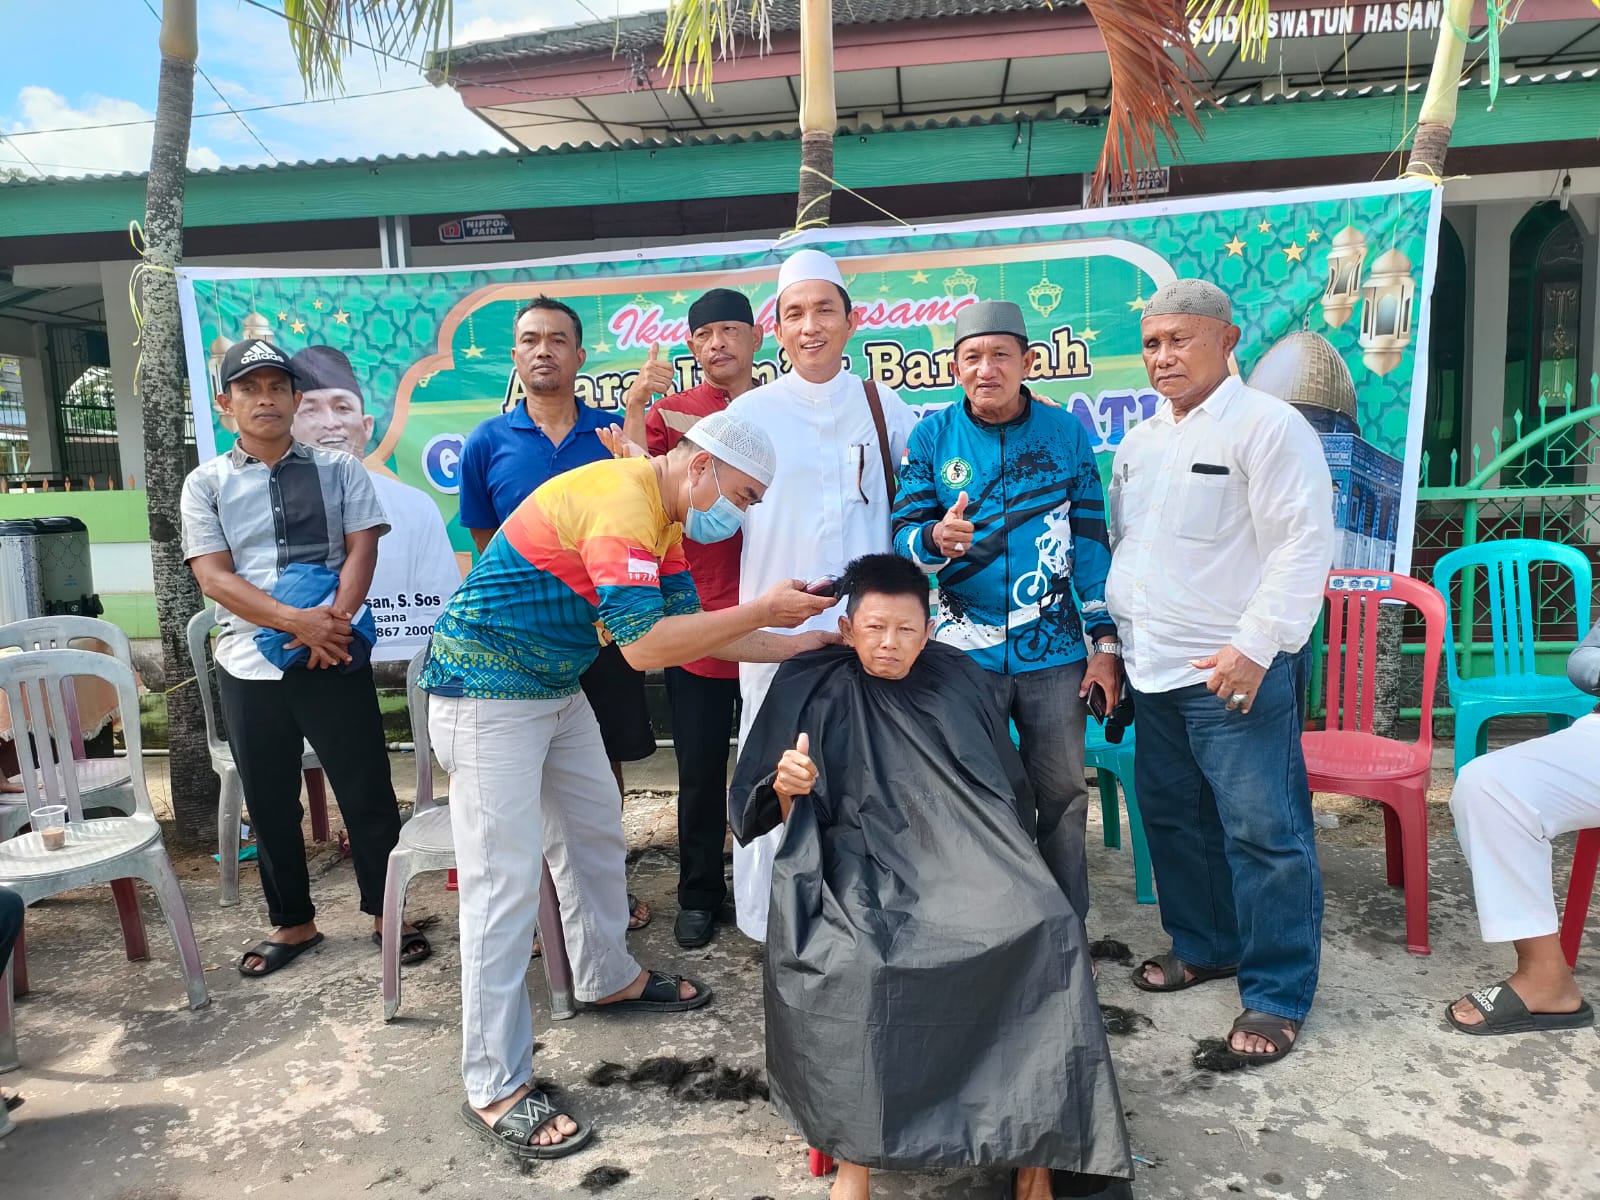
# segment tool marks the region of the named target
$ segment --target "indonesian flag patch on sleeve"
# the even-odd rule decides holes
[[[627,568],[628,578],[632,581],[657,583],[659,576],[659,563],[645,551],[630,548],[627,553]]]

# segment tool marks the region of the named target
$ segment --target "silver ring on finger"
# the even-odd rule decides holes
[[[1226,706],[1229,710],[1237,710],[1241,708],[1248,702],[1249,698],[1248,693],[1233,693],[1228,700]]]

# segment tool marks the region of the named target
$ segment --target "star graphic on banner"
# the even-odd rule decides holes
[[[332,313],[336,324],[343,325],[348,325],[350,314],[342,308]]]
[[[685,303],[688,298],[685,292],[677,291],[671,295],[670,300],[674,305],[681,305]]]
[[[1230,257],[1236,256],[1240,256],[1247,245],[1239,239],[1236,232],[1231,242],[1224,243]]]
[[[1292,241],[1290,245],[1284,249],[1287,260],[1297,262],[1302,261],[1305,249],[1296,242]]]
[[[610,344],[603,340],[592,345],[591,350],[596,353],[601,354],[609,353],[612,348]]]
[[[1314,243],[1320,240],[1321,236],[1320,230],[1312,229],[1306,234],[1308,243]]]
[[[1263,234],[1269,234],[1272,230],[1272,226],[1271,221],[1264,220],[1257,225],[1257,231]]]
[[[891,291],[891,287],[887,282],[879,285],[877,290],[881,293],[887,293]]]
[[[1127,305],[1131,311],[1136,311],[1141,312],[1148,306],[1148,301],[1141,297],[1127,302]]]
[[[284,322],[288,320],[288,313],[284,311],[279,311],[276,318],[281,322]]]
[[[292,332],[296,334],[304,334],[306,330],[306,326],[304,322],[297,319],[292,322],[290,327]]]
[[[485,348],[474,344],[467,347],[463,350],[464,357],[473,359],[482,358],[485,352]]]
[[[321,299],[315,299],[313,302],[313,308],[318,311],[321,311],[324,307],[325,302]]]
[[[1083,341],[1088,342],[1096,340],[1099,332],[1091,327],[1087,327],[1079,332],[1079,336]]]
[[[926,272],[920,270],[913,273],[910,277],[910,282],[914,284],[926,284],[929,278]]]

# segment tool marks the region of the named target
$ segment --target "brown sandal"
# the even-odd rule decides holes
[[[1263,1065],[1278,1061],[1290,1053],[1298,1042],[1298,1034],[1304,1022],[1247,1009],[1233,1023],[1227,1041],[1229,1051],[1238,1061],[1251,1065]],[[1233,1036],[1241,1032],[1261,1037],[1272,1043],[1274,1050],[1267,1053],[1245,1053],[1233,1049]]]
[[[1237,974],[1237,967],[1205,968],[1186,963],[1171,953],[1146,959],[1132,972],[1132,983],[1140,989],[1149,992],[1177,992],[1206,982],[1233,977]],[[1146,977],[1146,969],[1152,965],[1161,970],[1165,981],[1160,985],[1151,984]]]

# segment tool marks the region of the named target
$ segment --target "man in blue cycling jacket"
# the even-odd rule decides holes
[[[924,418],[912,432],[894,515],[894,549],[932,574],[938,589],[935,638],[968,653],[985,672],[998,706],[1015,724],[1024,765],[1038,805],[1038,844],[1052,872],[1082,916],[1089,908],[1085,845],[1088,796],[1084,767],[1085,698],[1096,683],[1104,690],[1107,708],[1116,705],[1121,677],[1116,628],[1105,607],[1105,582],[1110,562],[1104,495],[1092,447],[1080,421],[1068,411],[1036,398],[1024,384],[1036,360],[1020,307],[1007,301],[986,301],[963,308],[956,318],[954,369],[966,398]],[[1085,627],[1095,647],[1091,657],[1085,648]]]

